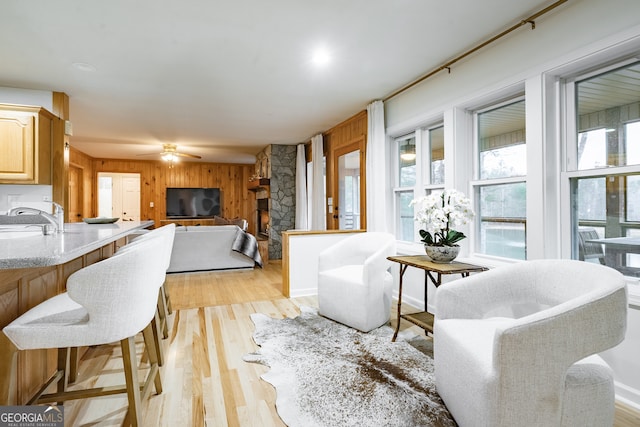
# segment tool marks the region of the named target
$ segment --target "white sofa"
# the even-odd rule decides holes
[[[237,225],[217,225],[215,226],[182,226],[176,228],[172,254],[168,272],[182,272],[226,269],[253,268],[256,260],[232,249],[233,244],[239,233],[245,233]]]

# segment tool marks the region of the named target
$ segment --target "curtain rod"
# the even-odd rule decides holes
[[[560,0],[532,15],[500,33],[458,56],[423,76],[403,87],[399,89],[383,99],[383,102],[385,102],[443,70],[448,70],[449,74],[451,71],[451,65],[470,55],[501,38],[521,27],[525,25],[531,25],[531,30],[535,29],[535,20],[541,16],[567,2],[569,0]]]

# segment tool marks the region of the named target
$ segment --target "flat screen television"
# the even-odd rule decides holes
[[[166,188],[166,212],[167,218],[180,218],[184,219],[193,218],[211,218],[215,216],[219,216],[221,212],[220,188]]]

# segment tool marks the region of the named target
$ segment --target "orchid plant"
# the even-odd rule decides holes
[[[473,218],[474,213],[471,207],[471,202],[463,193],[451,189],[447,190],[434,192],[427,196],[417,199],[412,200],[410,206],[417,205],[418,207],[415,217],[416,221],[423,225],[424,229],[419,230],[421,240],[425,245],[444,246],[456,246],[456,243],[467,237],[462,233],[453,228],[467,224]]]

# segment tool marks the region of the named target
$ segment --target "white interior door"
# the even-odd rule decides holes
[[[140,221],[140,175],[129,173],[99,173],[98,176],[98,208],[99,216],[108,217],[117,217],[124,221]]]
[[[123,174],[122,181],[122,187],[121,191],[122,197],[122,214],[121,218],[124,220],[133,221],[140,221],[140,178],[139,174]]]

